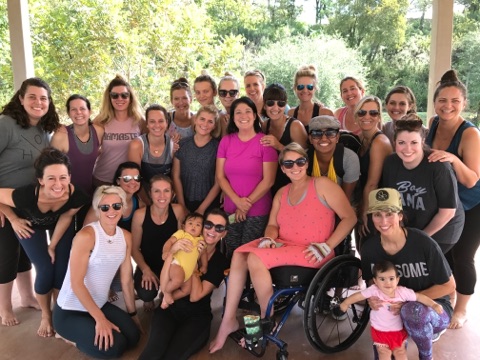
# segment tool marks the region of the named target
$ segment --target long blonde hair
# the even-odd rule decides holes
[[[105,90],[103,94],[102,101],[99,114],[97,116],[94,120],[94,122],[103,126],[112,120],[115,116],[115,111],[112,105],[110,97],[110,93],[114,87],[119,86],[125,86],[130,94],[130,102],[128,108],[128,116],[133,118],[133,123],[139,125],[143,129],[144,125],[141,125],[142,121],[144,121],[143,114],[143,110],[132,87],[130,85],[121,75],[117,75],[109,84]]]

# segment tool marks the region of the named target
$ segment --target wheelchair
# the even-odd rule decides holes
[[[358,285],[361,264],[359,259],[350,254],[336,256],[319,269],[291,266],[278,267],[270,270],[275,291],[269,301],[266,313],[270,314],[273,308],[277,324],[270,318],[262,319],[262,333],[255,345],[247,345],[245,349],[258,358],[263,356],[269,342],[275,344],[278,348],[276,356],[277,360],[284,360],[288,358],[288,344],[279,338],[279,334],[296,304],[303,310],[303,326],[305,334],[309,342],[316,350],[328,354],[339,352],[347,349],[361,336],[368,323],[370,309],[367,302],[352,304],[342,317],[334,317],[332,313],[338,306],[342,300],[356,291],[349,288]],[[246,286],[238,308],[259,313],[259,307],[255,300],[255,294],[252,286]],[[239,330],[229,336],[237,342],[242,338],[249,337],[243,330]],[[225,283],[228,288],[228,276]]]

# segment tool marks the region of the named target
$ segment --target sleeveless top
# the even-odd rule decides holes
[[[110,286],[117,271],[125,259],[126,255],[126,243],[123,231],[117,225],[115,235],[111,236],[107,235],[98,221],[85,226],[90,226],[94,229],[95,235],[95,244],[88,261],[87,271],[85,275],[84,283],[97,306],[101,308],[105,305],[108,300]],[[72,289],[71,278],[71,262],[69,262],[67,272],[57,300],[58,305],[64,310],[87,311],[75,294]]]
[[[69,149],[67,153],[71,163],[71,180],[74,185],[80,187],[88,196],[93,196],[93,179],[91,175],[97,158],[99,153],[99,148],[100,146],[98,137],[94,127],[89,124],[89,137],[88,142],[84,143],[78,139],[74,132],[73,124],[66,127],[68,138]]]
[[[469,210],[476,206],[476,205],[480,204],[480,181],[478,181],[473,188],[468,188],[459,182],[457,182],[458,186],[458,193],[461,201],[465,210]],[[458,157],[462,161],[463,161],[458,152],[459,147],[463,133],[466,129],[472,127],[477,127],[469,121],[463,121],[463,122],[454,135],[451,142],[446,150],[451,153]],[[435,116],[426,139],[426,144],[431,147],[432,147],[436,132],[438,128],[439,120],[438,116]]]
[[[352,131],[346,127],[346,116],[348,109],[347,107],[343,107],[341,111],[338,119],[340,123],[340,129],[346,130],[351,132],[358,136],[359,135],[362,133],[361,129],[359,129],[356,131]]]
[[[178,229],[178,222],[172,206],[169,203],[168,216],[164,224],[158,225],[154,223],[151,217],[151,206],[146,207],[145,217],[142,226],[142,237],[140,247],[144,259],[147,264],[155,274],[160,274],[164,262],[162,258],[163,247],[166,242]]]
[[[275,181],[273,185],[271,191],[274,196],[278,190],[282,187],[290,183],[290,179],[285,175],[279,166],[277,169]],[[295,119],[291,117],[287,117],[287,120],[284,127],[284,130],[280,139],[279,140],[280,143],[285,146],[292,142],[290,131],[291,125]],[[266,134],[269,135],[270,125],[270,118],[266,122]]]
[[[379,131],[378,132],[374,134],[371,141],[369,146],[365,153],[361,157],[359,154],[360,168],[360,179],[359,177],[360,188],[363,192],[363,190],[366,184],[368,177],[368,173],[370,162],[370,153],[371,145],[375,139],[378,135],[383,134],[381,133],[383,132]]]
[[[133,194],[132,199],[132,210],[129,216],[127,217],[122,217],[118,224],[118,226],[130,232],[131,232],[131,227],[133,215],[135,211],[139,208],[139,203],[138,196]]]
[[[171,137],[176,133],[179,134],[181,139],[183,139],[194,135],[193,126],[183,127],[178,126],[174,121],[176,111],[173,111],[169,113],[171,122],[169,127],[166,133],[167,134]],[[192,112],[189,113],[193,116]]]
[[[318,103],[314,103],[314,105],[311,118],[313,118],[319,115],[321,107],[320,106]],[[298,119],[299,106],[297,106],[294,110],[293,117],[297,119]],[[307,135],[309,132],[309,126],[305,124],[305,128],[307,132]],[[284,145],[286,145],[285,143]]]
[[[111,183],[118,165],[128,160],[128,149],[130,141],[141,135],[141,130],[139,124],[134,124],[133,117],[125,121],[119,121],[114,118],[104,125],[104,133],[102,143],[102,150],[97,159],[94,169],[94,177],[99,180],[104,182]]]
[[[149,147],[149,143],[148,139],[147,134],[142,134],[139,138],[143,145],[143,155],[141,161],[141,171],[143,183],[147,187],[150,181],[150,180],[154,175],[161,174],[170,176],[173,159],[173,143],[169,135],[166,134],[164,135],[165,145],[163,153],[159,156],[153,156],[150,152]]]
[[[282,241],[293,243],[297,245],[308,245],[313,242],[325,242],[333,232],[335,224],[335,213],[318,195],[315,186],[315,178],[311,178],[304,196],[296,205],[289,202],[288,195],[291,185],[287,185],[283,191],[280,207],[277,216],[277,221],[279,228],[279,237]]]

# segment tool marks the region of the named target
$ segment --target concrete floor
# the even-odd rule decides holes
[[[90,358],[81,353],[74,347],[56,338],[40,338],[36,334],[40,319],[40,312],[32,309],[20,308],[18,294],[14,290],[14,301],[15,311],[22,324],[12,327],[0,326],[0,360],[22,360],[30,359],[41,360],[82,360]],[[369,328],[367,328],[359,340],[349,349],[340,353],[328,355],[317,352],[308,342],[303,329],[303,311],[296,307],[280,334],[280,338],[288,342],[289,360],[312,358],[317,359],[344,360],[349,359],[361,360],[366,359],[373,359]],[[462,330],[448,330],[434,346],[434,360],[472,360],[480,359],[480,352],[479,348],[480,340],[480,287],[477,283],[477,291],[470,302],[469,313],[469,319]],[[210,359],[255,359],[255,357],[238,346],[233,340],[229,339],[222,350],[212,355],[208,353],[207,347],[191,358],[195,360]],[[214,311],[214,320],[212,328],[212,337],[217,331],[220,319],[224,287],[222,286],[214,294],[212,304]],[[137,359],[146,341],[145,334],[136,348],[126,353],[121,359]],[[137,301],[138,312],[145,329],[149,328],[151,314],[143,312],[141,301]],[[409,359],[418,359],[418,353],[414,343],[409,341],[408,351]],[[275,359],[276,347],[270,344],[264,357],[266,359]],[[477,264],[480,259],[480,252],[477,256]],[[120,299],[119,306],[123,306]]]

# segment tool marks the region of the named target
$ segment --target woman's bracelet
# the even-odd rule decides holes
[[[128,315],[131,317],[133,317],[137,315],[137,311],[136,310],[132,312],[128,312]]]

